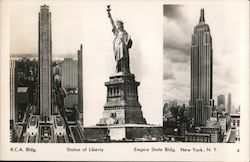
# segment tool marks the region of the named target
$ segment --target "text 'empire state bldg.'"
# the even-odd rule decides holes
[[[42,118],[47,118],[52,115],[51,108],[52,110],[52,52],[51,31],[51,14],[49,11],[49,7],[45,5],[41,6],[41,10],[39,14],[39,104],[40,114]]]
[[[190,117],[194,121],[196,125],[206,125],[206,121],[212,116],[212,109],[213,105],[212,92],[212,88],[213,68],[212,63],[213,65],[213,60],[212,53],[213,55],[212,44],[212,40],[209,27],[205,22],[204,13],[204,9],[201,9],[199,24],[194,28],[194,34],[192,35],[191,58],[191,95],[190,106],[191,112]]]

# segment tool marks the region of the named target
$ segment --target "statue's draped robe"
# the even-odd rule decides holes
[[[113,48],[115,56],[115,59],[117,63],[116,68],[116,72],[119,72],[130,73],[129,62],[129,50],[127,49],[131,48],[132,44],[132,41],[129,36],[127,32],[123,29],[124,30],[118,30],[115,26],[112,31],[114,33],[115,37],[114,41],[113,42]]]

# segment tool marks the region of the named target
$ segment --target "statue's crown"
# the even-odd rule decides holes
[[[124,23],[121,19],[117,19],[116,22],[117,23],[119,23],[124,24]]]

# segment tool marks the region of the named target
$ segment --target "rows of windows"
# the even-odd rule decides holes
[[[112,87],[114,88],[109,88],[108,91],[108,95],[111,96],[119,95],[123,92],[122,91],[119,87]],[[128,94],[137,94],[137,89],[134,87],[127,87],[126,91],[127,91]]]
[[[236,126],[236,124],[237,124],[237,127],[239,127],[240,126],[240,120],[238,119],[237,120],[235,119],[233,120],[233,126]],[[237,123],[236,123],[237,122]]]
[[[210,142],[210,137],[208,136],[187,136],[186,139],[186,141],[193,142]]]

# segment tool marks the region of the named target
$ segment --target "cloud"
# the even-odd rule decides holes
[[[185,63],[189,62],[190,58],[190,55],[186,53],[181,51],[181,50],[170,48],[165,48],[164,51],[164,57],[168,59],[173,63],[175,63],[176,61],[176,63],[180,62],[181,63]]]
[[[242,11],[245,7],[242,5],[227,4],[221,3],[223,4],[197,5],[164,5],[164,17],[163,21],[164,25],[163,33],[164,31],[164,42],[163,46],[164,56],[164,100],[170,100],[175,99],[188,101],[190,98],[190,58],[191,38],[195,25],[197,25],[201,8],[205,8],[205,18],[206,22],[210,27],[213,44],[213,97],[216,101],[217,96],[221,94],[226,95],[231,92],[233,96],[240,96],[240,56],[242,52],[243,45],[241,45],[244,40],[245,35],[244,32],[244,25],[246,24],[243,20],[244,16]],[[235,99],[235,103],[240,104],[239,99]],[[175,79],[169,79],[172,73]],[[232,24],[238,24],[237,26],[233,26]]]
[[[236,76],[235,72],[231,69],[227,69],[225,75],[226,80],[229,82],[234,83],[236,78],[234,77]]]
[[[176,20],[183,19],[183,16],[181,10],[182,5],[164,5],[164,9],[163,12],[164,16],[170,19]]]
[[[164,42],[163,46],[164,50],[164,57],[170,60],[170,62],[175,63],[185,63],[189,62],[190,58],[190,51],[191,35],[187,33],[191,32],[189,28],[190,25],[187,24],[189,24],[185,18],[185,14],[184,16],[182,10],[183,6],[181,5],[165,5],[164,8],[164,31]]]

